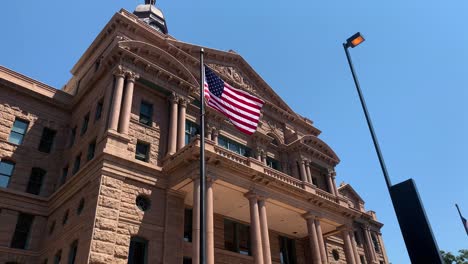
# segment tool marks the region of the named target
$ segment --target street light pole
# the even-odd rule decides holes
[[[360,100],[378,157],[385,180],[392,202],[400,227],[411,262],[417,264],[421,263],[442,264],[442,259],[435,239],[414,181],[412,178],[392,186],[386,167],[365,102],[354,68],[349,52],[349,47],[353,48],[359,45],[366,39],[358,32],[349,38],[343,46]]]
[[[391,183],[387,170],[383,156],[381,152],[379,144],[376,136],[374,130],[373,125],[368,112],[364,97],[360,88],[360,85],[356,75],[352,61],[349,52],[348,47],[349,47],[348,43],[343,43],[343,47],[346,54],[347,59],[353,78],[360,100],[361,105],[363,109],[365,116],[371,135],[375,149],[377,153],[380,165],[383,172],[386,184],[389,191],[390,191]]]

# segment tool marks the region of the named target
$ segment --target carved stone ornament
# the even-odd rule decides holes
[[[239,73],[234,67],[220,66],[222,65],[213,64],[209,64],[209,67],[215,70],[225,77],[229,78],[237,84],[239,88],[242,88],[252,93],[256,94],[256,90],[252,84],[243,77],[241,73]]]
[[[178,103],[178,102],[180,98],[180,96],[173,92],[169,97],[170,98],[168,98],[171,103]]]
[[[127,81],[134,82],[138,79],[139,79],[139,75],[131,71],[126,71],[125,74],[127,78]]]
[[[124,77],[126,72],[122,66],[120,65],[118,66],[114,69],[113,74],[114,75],[117,77]]]

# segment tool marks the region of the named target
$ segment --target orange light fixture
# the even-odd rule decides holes
[[[353,48],[359,45],[363,42],[365,41],[364,37],[362,36],[360,32],[358,32],[352,36],[351,37],[347,39],[346,43],[347,47],[349,47]]]

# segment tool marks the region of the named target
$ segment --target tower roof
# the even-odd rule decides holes
[[[133,13],[141,20],[148,24],[149,25],[156,30],[165,34],[169,33],[168,32],[166,23],[163,12],[154,5],[155,4],[155,0],[145,0],[145,4],[138,5]]]

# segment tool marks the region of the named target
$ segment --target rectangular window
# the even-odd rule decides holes
[[[239,253],[245,255],[251,255],[250,244],[250,227],[246,225],[239,223],[226,219],[224,219],[224,239],[225,249],[231,251]]]
[[[46,173],[46,171],[40,168],[32,168],[32,169],[28,184],[26,191],[28,193],[39,195],[40,193],[44,177]]]
[[[192,242],[192,224],[193,210],[191,209],[185,209],[184,216],[184,241],[188,242]]]
[[[68,173],[68,169],[69,169],[67,165],[66,167],[62,169],[62,172],[60,180],[60,186],[64,184],[65,184],[65,183],[67,179]]]
[[[280,236],[279,235],[280,245],[280,263],[283,264],[296,264],[295,244],[295,240],[286,237]]]
[[[354,231],[354,237],[355,241],[358,246],[362,246],[362,243],[359,236],[358,231]]]
[[[23,213],[19,213],[13,237],[11,243],[11,248],[26,249],[28,244],[29,236],[34,217],[35,216]]]
[[[78,241],[75,240],[72,244],[71,244],[69,253],[68,258],[68,264],[74,264],[76,259],[77,251]]]
[[[219,145],[225,148],[243,156],[248,157],[250,156],[250,149],[247,147],[241,144],[222,136],[219,136],[218,139],[218,145]]]
[[[150,126],[152,125],[152,123],[153,105],[144,101],[142,101],[140,107],[139,123]]]
[[[96,121],[100,119],[102,114],[103,106],[103,99],[100,99],[97,104],[96,107],[95,117],[94,120]]]
[[[2,187],[7,188],[15,166],[15,163],[5,160],[1,160],[0,163],[0,187]]]
[[[39,146],[38,150],[42,152],[49,153],[50,153],[56,133],[56,131],[45,127],[43,130]]]
[[[192,264],[192,259],[188,257],[184,257],[183,260],[183,264]]]
[[[143,161],[148,162],[149,158],[149,153],[150,145],[146,143],[139,141],[137,141],[135,159]]]
[[[128,260],[128,264],[147,264],[147,255],[148,241],[144,239],[136,237],[132,237],[130,243],[129,253]]]
[[[276,170],[280,170],[280,165],[279,161],[276,160],[270,157],[267,157],[266,160],[267,166]]]
[[[74,143],[76,136],[77,127],[76,126],[71,130],[70,141],[69,147],[71,147],[75,144]]]
[[[54,264],[60,264],[61,260],[62,250],[60,250],[55,254],[54,259]]]
[[[87,158],[88,161],[94,158],[95,152],[96,142],[94,139],[89,145],[88,147]]]
[[[199,129],[198,125],[190,121],[186,120],[185,129],[185,145],[189,144],[192,139],[197,135],[199,134]]]
[[[375,234],[372,233],[371,236],[373,243],[375,251],[378,253],[380,252],[380,246],[377,238]]]
[[[83,123],[81,129],[81,135],[84,135],[86,132],[88,128],[89,121],[90,115],[89,111],[85,116],[83,120]]]
[[[24,136],[27,130],[29,123],[29,122],[16,118],[14,122],[13,126],[8,139],[8,142],[18,145],[21,145],[23,141]]]
[[[81,154],[77,155],[75,159],[73,168],[72,173],[73,175],[79,171],[80,167],[81,158]]]

